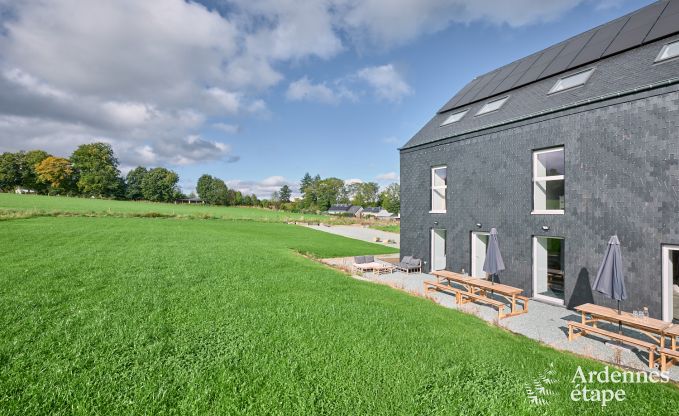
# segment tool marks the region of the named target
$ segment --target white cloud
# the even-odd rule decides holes
[[[541,22],[551,21],[586,0],[515,0],[511,1],[503,0],[338,0],[339,5],[341,26],[355,43],[359,44],[387,47],[406,43],[423,34],[432,33],[442,30],[454,23],[466,24],[477,21],[483,21],[498,25],[507,25],[515,27]],[[597,3],[608,3],[622,0],[593,0]]]
[[[332,90],[323,83],[317,84],[313,84],[306,76],[291,83],[287,89],[286,96],[290,101],[300,101],[304,100],[311,101],[316,101],[326,103],[335,103],[339,101],[339,99]]]
[[[259,181],[243,180],[237,179],[224,181],[228,187],[239,191],[244,194],[254,194],[261,198],[269,198],[273,192],[278,192],[283,185],[288,185],[292,190],[292,194],[293,198],[300,196],[297,183],[288,180],[282,176],[271,176]]]
[[[327,82],[314,83],[306,76],[291,83],[288,88],[286,94],[287,99],[293,101],[307,101],[331,104],[336,104],[343,100],[357,101],[359,96],[364,95],[363,91],[367,88],[377,99],[395,102],[399,102],[403,97],[412,94],[412,89],[391,63],[379,66],[365,67],[355,72],[332,81],[330,87]]]
[[[381,182],[392,181],[399,181],[400,179],[399,174],[395,172],[391,172],[383,173],[376,176],[376,179]]]
[[[141,160],[179,164],[194,163],[216,155],[230,161],[236,158],[227,144],[203,139],[196,135],[201,129],[227,117],[245,117],[268,112],[262,93],[283,80],[285,65],[302,65],[315,59],[330,60],[347,49],[371,47],[379,50],[408,42],[456,23],[480,21],[515,26],[551,20],[585,0],[518,0],[510,3],[503,0],[329,0],[300,2],[296,0],[224,0],[206,7],[196,1],[172,0],[100,0],[95,2],[75,0],[25,0],[20,2],[0,0],[0,150],[24,149],[42,146],[57,154],[69,154],[76,145],[96,139],[111,142],[126,166]],[[338,80],[314,83],[309,76],[293,82],[288,89],[288,98],[334,103],[364,95],[361,83],[367,83],[371,91],[385,101],[399,101],[413,90],[392,64],[365,68]],[[620,0],[590,0],[606,8]],[[220,130],[230,133],[238,130],[225,127]]]
[[[240,125],[218,122],[220,123],[213,123],[212,126],[213,128],[225,133],[230,134],[235,134],[241,131]]]
[[[314,83],[305,76],[291,83],[286,92],[286,98],[291,101],[307,101],[324,103],[329,104],[336,104],[343,100],[354,101],[358,100],[356,94],[343,84],[345,79],[338,79],[332,82],[333,86],[328,86],[326,82],[318,83]]]
[[[367,82],[374,91],[377,97],[393,102],[397,102],[406,96],[412,94],[412,89],[405,81],[392,64],[382,65],[382,66],[367,67],[358,71],[357,76],[361,79]]]
[[[364,181],[358,178],[351,178],[349,179],[345,179],[344,182],[347,186],[348,185],[359,183],[363,183]]]

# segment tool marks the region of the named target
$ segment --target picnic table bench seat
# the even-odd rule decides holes
[[[476,293],[465,291],[460,291],[460,302],[457,303],[463,304],[471,302],[476,301],[490,305],[498,310],[498,319],[502,319],[505,315],[503,311],[504,307],[506,306],[504,302],[489,298],[486,294]]]
[[[460,304],[461,289],[456,288],[451,286],[442,284],[437,282],[429,281],[424,281],[424,288],[426,293],[432,290],[436,290],[445,293],[451,294],[455,296],[456,303]]]
[[[679,350],[675,350],[667,348],[664,348],[659,351],[660,353],[661,371],[667,371],[670,366],[673,365],[673,361],[679,362]]]
[[[569,342],[581,335],[585,335],[587,333],[594,333],[598,335],[621,341],[623,343],[635,346],[647,350],[649,355],[648,362],[650,368],[653,368],[655,363],[655,356],[657,348],[656,344],[610,331],[600,328],[576,322],[569,322],[568,325],[569,332],[568,336]],[[575,333],[576,329],[580,331],[580,333]]]

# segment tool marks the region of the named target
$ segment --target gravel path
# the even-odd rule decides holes
[[[458,306],[452,296],[433,291],[428,297],[444,307],[456,309],[473,314],[485,320],[515,333],[524,335],[556,349],[568,351],[602,361],[638,370],[648,371],[647,352],[633,352],[622,348],[619,358],[616,354],[617,349],[606,346],[603,339],[586,336],[581,336],[571,342],[568,341],[568,321],[580,321],[580,316],[577,312],[569,310],[564,307],[551,305],[533,300],[529,300],[529,313],[497,320],[497,310],[489,306],[473,303]],[[426,274],[406,274],[397,272],[390,274],[376,276],[369,272],[362,276],[353,276],[356,278],[390,286],[424,298],[423,280],[437,280],[434,276]],[[345,269],[351,265],[351,258],[322,260],[327,264]],[[679,381],[679,366],[671,366],[670,377],[675,381]],[[626,329],[623,334],[647,340],[643,335]],[[617,326],[605,324],[599,326],[617,332]],[[394,255],[382,257],[397,257]]]
[[[330,233],[364,241],[375,242],[376,237],[383,241],[378,243],[388,246],[398,248],[400,247],[400,234],[382,231],[369,228],[359,225],[350,225],[346,226],[342,225],[329,226],[325,225],[302,225],[302,226]],[[388,240],[392,240],[396,243],[387,243]]]

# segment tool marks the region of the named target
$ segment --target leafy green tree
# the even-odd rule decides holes
[[[397,183],[392,183],[383,190],[380,194],[381,206],[386,210],[392,214],[398,214],[400,211],[400,185]]]
[[[286,203],[290,202],[291,198],[292,192],[289,186],[286,184],[281,187],[279,191],[279,196],[280,200],[282,203]]]
[[[93,143],[79,146],[74,152],[70,158],[74,168],[78,173],[79,178],[77,184],[78,188],[83,194],[100,197],[113,197],[119,195],[121,186],[120,173],[118,169],[118,162],[110,145],[105,143]]]
[[[309,187],[313,184],[313,180],[310,174],[307,171],[304,176],[300,182],[300,191],[303,195],[306,192]]]
[[[211,175],[203,174],[198,180],[196,188],[197,193],[200,198],[207,203],[211,203],[208,201],[211,197],[211,191],[212,183],[214,179]]]
[[[0,154],[0,191],[5,192],[9,192],[13,190],[21,184],[21,176],[20,167],[17,154],[7,152]]]
[[[157,167],[148,171],[142,181],[142,193],[145,200],[157,202],[171,202],[180,193],[177,185],[179,178],[175,172],[161,167]]]
[[[243,194],[239,191],[235,191],[234,201],[234,205],[239,206],[244,205],[244,199]]]
[[[336,204],[344,189],[344,181],[338,178],[325,178],[327,179],[320,180],[316,186],[316,193],[318,208],[324,211],[328,209],[332,204]]]
[[[318,200],[318,196],[317,192],[319,185],[321,181],[320,175],[316,175],[314,178],[310,178],[310,181],[305,182],[306,175],[302,180],[304,189],[302,191],[302,200],[301,204],[302,208],[312,209],[317,208]]]
[[[223,180],[213,177],[210,175],[204,174],[199,178],[196,189],[199,196],[202,200],[209,204],[216,205],[227,205],[229,202],[229,190]]]
[[[144,178],[148,172],[147,168],[139,166],[129,171],[126,178],[126,198],[132,200],[138,200],[143,199],[142,184]]]
[[[377,206],[379,202],[379,187],[377,183],[373,182],[368,182],[366,183],[359,183],[355,184],[355,191],[352,198],[352,204],[366,207],[373,206]]]
[[[50,189],[50,193],[54,192],[59,194],[68,192],[74,188],[74,170],[69,160],[64,158],[49,156],[41,162],[36,165],[35,169],[38,180],[43,183],[48,185]]]
[[[17,160],[21,176],[21,181],[20,185],[24,188],[33,190],[39,193],[46,193],[48,185],[42,182],[38,179],[38,175],[35,169],[37,165],[50,156],[47,152],[40,150],[32,150],[34,151],[22,152],[17,153]]]

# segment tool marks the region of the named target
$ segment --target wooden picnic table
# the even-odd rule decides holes
[[[677,350],[677,339],[679,336],[679,324],[675,325],[672,325],[665,329],[664,332],[666,336],[670,337],[671,341],[671,346],[672,350]]]
[[[588,303],[576,307],[575,310],[580,312],[582,317],[582,325],[586,325],[591,324],[596,329],[596,323],[603,320],[614,324],[618,323],[635,329],[652,339],[660,348],[664,348],[664,340],[667,333],[665,332],[671,325],[670,323],[660,320],[652,318],[636,317],[631,313],[622,311],[619,315],[617,310],[604,306]],[[590,315],[592,319],[587,319],[587,315]]]
[[[452,272],[445,270],[440,270],[430,273],[438,278],[447,280],[449,283],[454,282],[463,285],[470,294],[475,295],[480,294],[487,297],[489,291],[502,297],[510,303],[511,308],[511,312],[507,314],[501,314],[501,317],[507,317],[522,314],[528,312],[528,298],[521,295],[522,289],[499,283],[493,283],[484,279],[475,278]],[[523,302],[522,309],[517,309],[517,300]]]

